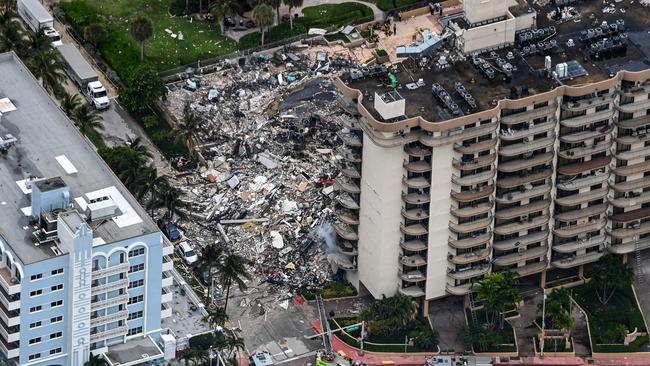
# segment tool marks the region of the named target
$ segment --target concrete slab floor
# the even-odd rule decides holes
[[[181,295],[178,285],[174,285],[173,290],[174,291],[172,303],[172,316],[162,320],[161,325],[162,329],[170,329],[175,333],[177,337],[183,337],[192,334],[192,335],[202,333],[208,330],[208,326],[200,312],[197,310],[192,310],[192,304],[190,300],[187,296]]]
[[[446,350],[452,349],[458,352],[463,352],[466,348],[460,335],[461,330],[465,325],[465,320],[463,311],[463,298],[458,296],[448,296],[448,297],[436,300],[430,302],[428,310],[429,316],[434,329],[439,333],[439,338],[440,348]]]

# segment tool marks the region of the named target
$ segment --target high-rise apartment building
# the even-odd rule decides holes
[[[341,251],[333,260],[353,284],[378,298],[401,293],[425,302],[442,296],[467,294],[473,284],[491,272],[510,268],[520,274],[522,286],[538,287],[584,278],[586,268],[607,253],[628,256],[650,247],[650,68],[650,49],[647,44],[650,9],[634,4],[622,12],[590,14],[593,3],[574,4],[583,22],[561,21],[546,16],[552,5],[527,11],[525,2],[520,1],[508,12],[537,13],[537,29],[519,29],[508,41],[480,54],[462,54],[467,43],[451,39],[450,46],[458,51],[445,53],[447,60],[456,57],[453,67],[434,71],[441,63],[420,64],[407,59],[399,76],[402,87],[392,91],[376,79],[343,78],[336,82],[348,107],[358,118],[345,118],[340,135],[344,165],[338,183],[336,230],[340,237]],[[461,12],[440,21],[456,30],[459,24],[473,28]],[[548,52],[531,53],[530,40],[541,34],[546,40],[535,49],[550,47]],[[481,21],[480,28],[509,18],[505,17]],[[436,54],[427,57],[435,62]]]
[[[13,53],[0,54],[0,220],[0,353],[11,362],[21,365],[82,366],[91,353],[102,354],[114,364],[133,365],[163,358],[160,344],[161,318],[171,316],[172,263],[168,257],[173,249],[137,202],[20,61]]]

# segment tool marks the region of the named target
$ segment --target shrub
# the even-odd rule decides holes
[[[301,290],[301,293],[305,299],[310,301],[315,300],[317,295],[321,295],[324,299],[333,298],[353,296],[357,295],[357,291],[352,285],[347,282],[339,281],[332,281],[326,285],[322,288],[317,290],[311,290],[305,289]]]
[[[376,51],[377,56],[380,57],[384,57],[388,55],[386,51],[384,49],[380,49]]]
[[[307,33],[308,29],[303,25],[295,22],[292,30],[289,23],[283,23],[270,29],[265,35],[265,42],[266,44],[275,42],[292,37]],[[246,49],[259,46],[261,42],[261,32],[254,32],[245,35],[239,40],[239,49]]]
[[[602,335],[602,343],[621,343],[625,337],[627,333],[627,329],[624,324],[616,323],[610,323],[609,325]]]

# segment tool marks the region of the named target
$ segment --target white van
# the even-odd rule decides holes
[[[187,265],[192,265],[198,261],[198,257],[193,247],[189,245],[185,240],[176,246],[177,255],[183,259]]]

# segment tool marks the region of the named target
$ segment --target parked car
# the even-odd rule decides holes
[[[178,256],[188,265],[192,265],[198,261],[198,256],[196,252],[192,246],[185,241],[183,241],[176,246],[176,251]]]
[[[162,219],[158,219],[157,224],[162,233],[173,243],[175,243],[181,240],[181,234],[176,225],[172,223],[167,220]]]

